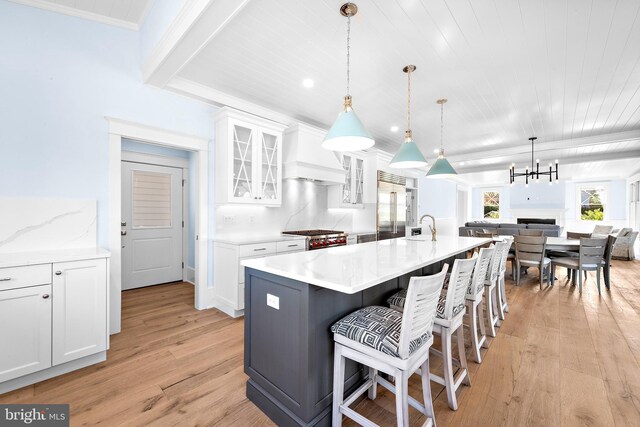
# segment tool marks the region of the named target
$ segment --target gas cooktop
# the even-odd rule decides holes
[[[282,234],[292,235],[307,236],[314,237],[312,236],[327,235],[344,234],[344,231],[329,230],[321,229],[316,229],[312,230],[303,230],[287,231],[283,231]]]
[[[342,231],[319,229],[312,230],[305,230],[285,231],[281,234],[300,236],[305,236],[307,241],[307,250],[323,249],[324,248],[346,245],[347,234]]]

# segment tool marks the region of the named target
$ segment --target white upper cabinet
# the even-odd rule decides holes
[[[346,208],[360,208],[364,207],[365,199],[365,158],[345,152],[342,156],[342,165],[345,175],[345,184],[330,187],[328,193],[328,206],[331,208],[341,207]]]
[[[286,126],[239,111],[224,106],[215,115],[216,138],[215,142],[216,174],[216,204],[236,203],[275,206],[281,205],[282,195],[282,133]]]

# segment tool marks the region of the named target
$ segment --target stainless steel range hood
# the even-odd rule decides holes
[[[321,144],[326,133],[324,130],[303,124],[296,124],[291,126],[285,131],[283,139],[283,179],[291,178],[312,180],[324,185],[345,184],[345,171],[334,152],[322,148]]]

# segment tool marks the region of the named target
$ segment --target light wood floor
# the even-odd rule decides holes
[[[438,426],[579,426],[640,426],[640,261],[614,263],[611,289],[598,296],[593,275],[589,278],[582,296],[561,278],[554,288],[539,291],[534,268],[518,288],[508,281],[507,289],[511,310],[480,365],[470,362],[472,386],[459,389],[459,411],[449,410],[442,387],[432,383]],[[0,403],[71,403],[71,425],[159,425],[213,425],[236,426],[271,425],[270,421],[244,396],[246,377],[243,372],[243,320],[230,318],[216,310],[196,311],[193,307],[193,287],[185,283],[128,291],[123,294],[123,329],[121,334],[112,337],[111,348],[106,362],[0,396]],[[395,425],[394,396],[380,388],[376,401],[363,400],[356,409],[382,426]],[[410,394],[421,397],[419,381],[412,379]],[[411,408],[411,425],[419,425],[425,420]],[[433,357],[432,371],[439,369],[441,364]]]

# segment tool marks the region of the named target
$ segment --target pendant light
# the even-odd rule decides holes
[[[351,17],[357,13],[358,7],[353,3],[347,3],[341,6],[340,11],[341,15],[347,17],[347,82],[346,93],[344,100],[343,109],[325,137],[322,143],[323,148],[335,151],[353,151],[362,150],[370,148],[374,145],[374,141],[365,128],[353,110],[352,105],[352,99],[350,93],[350,39]]]
[[[420,168],[428,165],[426,160],[415,143],[412,139],[410,106],[411,92],[411,73],[417,69],[414,65],[408,65],[402,69],[408,75],[408,93],[407,116],[407,129],[405,133],[405,141],[401,146],[399,150],[392,159],[389,166],[393,168]]]
[[[441,178],[445,178],[457,175],[457,172],[453,168],[445,157],[443,145],[443,109],[444,105],[447,101],[447,99],[440,99],[435,102],[440,105],[441,109],[441,145],[438,158],[426,175],[428,177]]]

